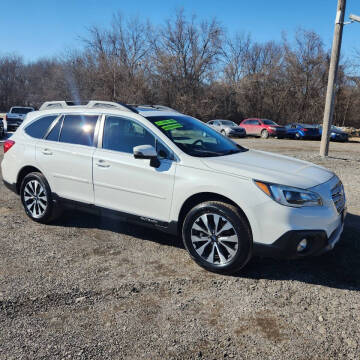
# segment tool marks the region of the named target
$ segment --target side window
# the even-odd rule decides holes
[[[61,142],[82,145],[88,146],[92,146],[93,142],[95,127],[98,117],[97,115],[65,115],[64,118],[59,141]]]
[[[54,141],[58,141],[60,132],[63,119],[63,117],[61,117],[56,123],[50,131],[46,138],[46,140]]]
[[[25,133],[34,138],[40,139],[43,138],[47,131],[49,127],[56,118],[59,115],[53,115],[49,116],[46,116],[39,119],[35,121],[29,125],[25,128]]]
[[[159,159],[167,159],[174,160],[174,156],[172,152],[164,145],[163,145],[161,141],[156,141],[156,149]]]
[[[155,139],[153,135],[147,130],[142,126],[135,122],[131,120],[117,117],[110,116],[106,118],[105,122],[102,147],[105,149],[128,153],[133,153],[133,147],[141,145],[151,145],[155,147]]]
[[[253,124],[256,125],[260,125],[260,122],[257,120],[253,120]]]

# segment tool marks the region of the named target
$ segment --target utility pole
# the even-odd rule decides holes
[[[332,48],[330,65],[328,79],[326,98],[323,121],[322,134],[320,149],[320,155],[323,157],[328,156],[329,146],[329,139],[330,135],[334,109],[335,92],[335,88],[337,77],[340,54],[345,11],[346,7],[346,0],[338,0],[337,11],[335,23],[335,27]]]

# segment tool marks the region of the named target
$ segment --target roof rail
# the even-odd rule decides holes
[[[80,107],[93,108],[117,108],[115,109],[126,111],[138,113],[138,111],[130,106],[125,104],[115,102],[105,101],[91,100],[83,102],[73,101],[52,101],[44,102],[39,109],[40,110],[52,109],[59,108],[65,109],[66,108],[76,108]]]

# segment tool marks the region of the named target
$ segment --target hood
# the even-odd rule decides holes
[[[324,168],[308,162],[285,156],[256,150],[251,150],[227,156],[208,158],[202,160],[208,168],[225,173],[284,185],[302,188],[310,188],[325,182],[333,177],[334,173]]]

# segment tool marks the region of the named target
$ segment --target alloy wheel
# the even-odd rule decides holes
[[[46,211],[48,203],[47,195],[42,185],[39,181],[34,179],[29,181],[25,186],[23,192],[24,202],[26,207],[28,211],[32,217],[37,219],[42,217]]]
[[[191,229],[191,241],[194,248],[198,255],[204,260],[212,264],[219,265],[223,265],[228,263],[233,259],[237,252],[239,243],[239,239],[234,227],[229,220],[223,216],[213,213],[206,213],[197,218],[194,222]]]

